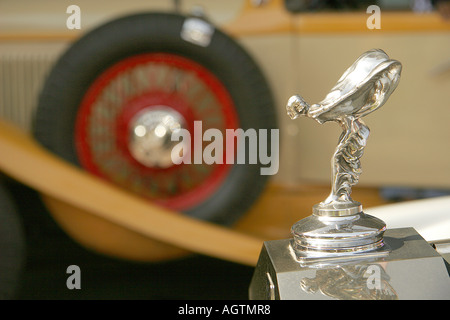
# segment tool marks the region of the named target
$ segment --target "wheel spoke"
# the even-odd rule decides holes
[[[187,129],[192,133],[194,121],[202,121],[204,130],[215,127],[224,133],[227,123],[232,123],[233,129],[237,127],[234,105],[225,88],[215,76],[195,62],[172,54],[143,54],[125,59],[105,70],[92,85],[82,102],[78,119],[80,129],[76,133],[78,152],[82,165],[94,173],[123,187],[155,201],[162,201],[169,206],[180,207],[193,192],[202,195],[197,197],[199,202],[213,192],[228,173],[229,167],[223,164],[210,165],[202,164],[185,164],[175,165],[168,161],[171,149],[169,144],[171,132],[166,121],[166,116],[177,119],[178,125]]]

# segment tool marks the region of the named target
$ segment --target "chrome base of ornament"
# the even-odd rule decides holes
[[[249,298],[253,300],[269,299],[274,300],[320,300],[324,299],[365,300],[407,300],[450,299],[450,266],[437,251],[412,228],[387,229],[384,236],[385,247],[360,253],[356,255],[342,256],[335,254],[315,260],[310,260],[305,264],[300,262],[294,251],[292,239],[275,240],[264,242],[256,268],[249,287]],[[388,245],[391,251],[386,254],[379,254]]]
[[[386,225],[382,220],[364,213],[361,206],[357,201],[353,203],[341,206],[337,208],[325,207],[321,204],[314,206],[312,215],[301,220],[294,224],[291,229],[293,237],[291,246],[293,253],[298,261],[306,263],[323,259],[346,259],[353,257],[357,258],[361,255],[383,256],[389,254],[389,247],[383,240],[383,235],[386,229]]]

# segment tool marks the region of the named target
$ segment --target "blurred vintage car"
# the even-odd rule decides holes
[[[77,1],[79,29],[72,21],[71,1],[18,1],[4,0],[0,4],[0,118],[14,124],[55,155],[120,188],[172,210],[181,211],[188,216],[226,226],[240,222],[263,190],[268,179],[279,185],[304,185],[329,184],[329,159],[335,146],[339,128],[330,124],[321,129],[311,121],[291,122],[285,113],[286,99],[296,92],[301,93],[311,104],[321,100],[348,65],[361,53],[379,47],[403,64],[402,81],[387,106],[366,120],[373,133],[363,159],[364,172],[359,185],[370,187],[406,187],[410,190],[450,189],[450,172],[448,140],[450,129],[448,125],[450,93],[450,22],[432,8],[413,8],[410,1],[342,1],[261,0],[101,1]],[[184,167],[183,171],[168,166],[143,163],[132,151],[131,144],[138,137],[129,135],[129,127],[136,128],[150,118],[158,117],[162,115],[189,121],[202,120],[206,127],[233,128],[280,129],[279,171],[272,177],[259,175],[260,164],[245,166],[236,165]],[[116,222],[90,214],[87,208],[69,206],[42,191],[42,199],[57,222],[76,240],[91,249],[122,258],[147,261],[163,260],[182,255],[185,251],[139,235]],[[267,227],[258,232],[258,217],[251,216],[238,231],[264,238],[277,238],[280,234]],[[149,89],[150,84],[136,80],[142,72],[150,72],[159,84]],[[188,92],[200,91],[203,97],[192,95],[184,100],[172,93],[183,88]],[[138,94],[132,90],[137,86],[145,86]],[[284,219],[283,227],[291,223],[291,219]],[[273,217],[274,225],[281,220]],[[154,161],[164,161],[161,155]]]

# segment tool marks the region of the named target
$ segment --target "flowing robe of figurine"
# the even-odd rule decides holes
[[[350,196],[352,186],[358,182],[361,171],[360,159],[363,154],[369,134],[369,129],[360,118],[374,111],[383,105],[396,87],[400,78],[401,68],[400,62],[390,59],[384,51],[375,49],[367,52],[360,56],[352,66],[348,68],[328,95],[320,103],[311,105],[305,102],[301,96],[295,95],[290,98],[286,107],[288,115],[293,119],[304,116],[312,118],[321,124],[328,121],[334,121],[339,123],[343,130],[338,145],[332,158],[332,189],[328,198],[320,204],[324,206],[332,206],[338,203],[352,203],[353,201]]]
[[[343,202],[349,202],[352,200],[350,197],[352,186],[356,184],[362,171],[360,159],[363,154],[369,134],[369,128],[364,124],[362,120],[349,117],[345,117],[339,122],[343,130],[339,143],[332,158],[332,190],[330,196],[323,202],[326,204],[336,201]]]

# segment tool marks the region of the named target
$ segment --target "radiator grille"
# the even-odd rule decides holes
[[[53,46],[45,48],[45,46],[39,47],[23,45],[19,46],[6,46],[0,44],[0,118],[13,123],[27,132],[31,130],[32,117],[38,101],[38,97],[48,72],[55,61],[61,52],[61,46]]]

